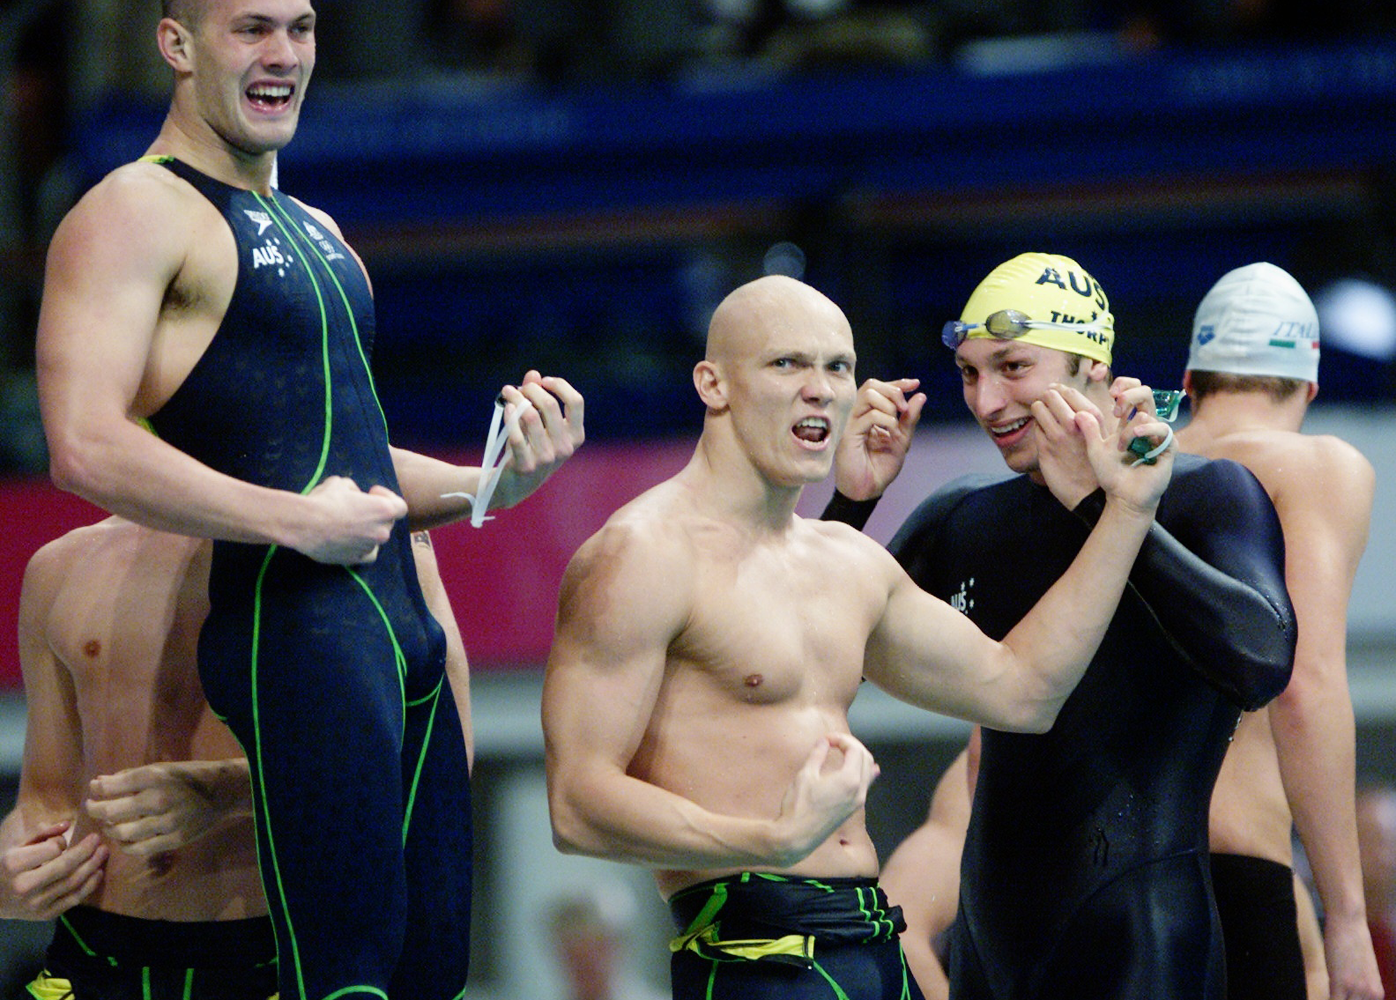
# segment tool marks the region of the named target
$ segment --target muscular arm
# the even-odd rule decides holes
[[[1174,643],[1208,681],[1245,710],[1254,710],[1275,697],[1289,679],[1297,631],[1283,575],[1285,541],[1268,497],[1257,479],[1236,463],[1214,462],[1199,472],[1177,476],[1160,509],[1160,521],[1151,530],[1129,580]],[[1098,491],[1074,509],[1089,524],[1094,524],[1104,499]]]
[[[816,745],[788,791],[779,817],[724,815],[630,773],[631,764],[651,723],[664,682],[670,643],[681,633],[693,609],[695,560],[686,543],[651,525],[611,525],[587,542],[572,560],[562,583],[554,642],[546,670],[542,706],[549,802],[555,843],[563,852],[593,855],[660,868],[787,867],[809,854],[861,805],[872,777],[871,756],[847,734],[831,734]],[[831,745],[844,751],[843,765],[820,774]]]
[[[1152,521],[1151,513],[1114,500],[1107,502],[1097,524],[1070,567],[999,644],[989,639],[966,617],[918,587],[900,568],[883,618],[868,641],[865,675],[895,697],[1005,731],[1046,732],[1091,660],[1112,619],[1134,559]]]
[[[37,343],[37,361],[41,408],[55,483],[111,511],[147,525],[182,534],[239,541],[284,544],[326,561],[358,562],[372,554],[406,506],[380,486],[365,494],[344,480],[334,480],[306,495],[252,485],[219,473],[144,431],[135,421],[155,410],[172,387],[156,347],[165,295],[186,266],[199,238],[194,221],[199,205],[157,166],[133,163],[98,185],[75,207],[56,232],[49,251]],[[176,357],[179,345],[165,346]]]
[[[66,841],[80,800],[83,771],[81,727],[72,680],[45,640],[44,625],[63,570],[51,545],[34,557],[25,571],[18,621],[19,650],[27,704],[25,743],[16,805],[0,826],[0,857],[4,857],[0,883],[0,917],[15,919],[48,919],[83,900],[97,888],[108,851],[94,832],[71,846]]]
[[[1285,575],[1299,624],[1292,680],[1270,707],[1271,724],[1285,792],[1311,864],[1324,913],[1324,944],[1333,998],[1379,996],[1380,984],[1367,925],[1356,832],[1355,803],[1354,721],[1345,661],[1347,604],[1368,533],[1375,474],[1366,459],[1345,444],[1332,438],[1305,440],[1313,455],[1307,463],[1292,455],[1281,469],[1257,468],[1257,472],[1272,489],[1286,541]]]

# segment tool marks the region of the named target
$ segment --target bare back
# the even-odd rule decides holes
[[[31,570],[34,580],[53,582],[37,625],[52,656],[52,668],[69,686],[67,707],[78,730],[51,732],[42,739],[72,745],[75,773],[63,776],[70,800],[62,804],[75,819],[74,841],[96,827],[81,808],[90,778],[154,762],[241,758],[242,748],[206,705],[195,666],[195,645],[207,608],[208,543],[153,531],[126,522],[111,520],[71,533],[40,551]],[[105,879],[88,902],[105,910],[151,919],[186,920],[232,919],[264,913],[250,818],[219,827],[188,846],[147,859],[113,849],[107,863]],[[67,746],[39,746],[36,758],[66,759]]]
[[[1365,460],[1350,446],[1334,437],[1307,435],[1288,430],[1252,429],[1216,434],[1200,424],[1184,430],[1180,436],[1183,448],[1209,457],[1231,459],[1247,467],[1260,480],[1274,504],[1286,537],[1286,576],[1298,621],[1299,643],[1292,686],[1316,682],[1304,672],[1305,659],[1323,659],[1341,675],[1344,668],[1341,646],[1345,632],[1345,608],[1361,547],[1353,539],[1365,541],[1371,494],[1358,489],[1347,491],[1344,486],[1361,479]],[[1215,786],[1210,815],[1211,846],[1214,852],[1262,857],[1285,865],[1292,865],[1291,808],[1284,782],[1274,731],[1276,704],[1243,715]],[[1321,601],[1305,599],[1311,587],[1321,592]],[[1346,698],[1346,681],[1340,692]]]

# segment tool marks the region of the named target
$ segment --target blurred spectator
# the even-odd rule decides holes
[[[1387,997],[1396,997],[1396,787],[1383,783],[1360,786],[1356,802],[1358,837],[1368,918],[1384,989]]]
[[[665,1000],[667,994],[642,982],[628,966],[626,951],[630,927],[634,917],[635,901],[626,887],[618,884],[601,889],[584,890],[558,897],[547,911],[547,927],[568,991],[566,1000]]]

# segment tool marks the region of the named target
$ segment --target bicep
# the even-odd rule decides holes
[[[551,762],[575,762],[585,759],[625,769],[639,745],[658,700],[668,658],[669,647],[685,620],[685,588],[672,586],[668,581],[686,579],[681,566],[661,571],[664,555],[643,552],[644,546],[624,543],[612,548],[604,538],[598,544],[588,543],[573,561],[563,581],[553,643],[546,670],[542,706],[545,737]]]
[[[960,717],[979,718],[985,706],[984,690],[1003,674],[1002,646],[988,638],[971,620],[919,586],[893,562],[886,608],[869,637],[865,662],[865,676],[892,695],[933,710]]]

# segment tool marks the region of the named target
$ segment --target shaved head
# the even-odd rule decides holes
[[[189,29],[195,28],[202,15],[204,4],[198,0],[162,0],[162,16],[177,21]]]
[[[758,334],[777,330],[783,327],[833,323],[848,330],[848,323],[838,306],[811,286],[787,276],[771,275],[754,280],[735,289],[717,307],[709,325],[705,357],[711,361],[720,362],[748,352],[763,340]]]

